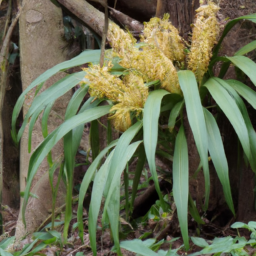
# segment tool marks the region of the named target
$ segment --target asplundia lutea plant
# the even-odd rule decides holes
[[[219,9],[220,8],[211,2],[207,5],[203,6],[196,10],[197,14],[197,18],[193,29],[192,42],[190,52],[188,56],[188,69],[192,70],[196,76],[199,85],[201,84],[204,74],[207,72],[210,60],[212,56],[212,50],[214,46],[217,42],[218,36],[219,38],[220,25],[217,20],[216,15]]]
[[[119,139],[111,143],[99,153],[88,169],[81,184],[77,214],[79,234],[83,240],[83,201],[90,184],[93,180],[92,198],[89,213],[89,228],[91,245],[94,255],[97,255],[96,242],[96,234],[98,218],[101,209],[101,202],[104,197],[104,203],[102,219],[103,224],[109,223],[117,252],[121,255],[119,239],[119,219],[121,176],[123,171],[131,159],[136,156],[147,161],[163,210],[166,206],[159,186],[155,160],[157,146],[164,148],[159,138],[163,120],[162,115],[169,115],[168,127],[178,132],[175,142],[172,170],[172,188],[182,235],[187,250],[189,246],[187,210],[197,222],[203,224],[199,214],[193,202],[189,201],[189,179],[187,142],[183,125],[183,108],[186,107],[187,116],[202,164],[205,180],[205,195],[204,202],[196,202],[207,208],[210,191],[210,182],[208,162],[209,154],[222,185],[226,202],[234,215],[234,209],[229,180],[228,165],[220,132],[211,108],[203,107],[199,88],[206,88],[212,98],[227,117],[237,133],[245,154],[252,168],[256,173],[256,164],[252,156],[256,156],[256,134],[240,94],[255,108],[256,97],[254,92],[244,84],[235,80],[223,80],[214,76],[211,68],[215,62],[220,60],[226,64],[232,63],[242,70],[256,86],[256,64],[247,57],[241,56],[256,48],[245,46],[233,57],[217,57],[221,42],[230,29],[240,20],[246,19],[256,23],[256,15],[252,14],[230,21],[227,25],[216,47],[214,46],[219,36],[219,25],[216,17],[219,7],[209,0],[208,5],[201,5],[197,12],[190,45],[179,35],[178,31],[169,21],[168,14],[162,19],[154,18],[144,24],[144,34],[141,39],[142,43],[138,44],[131,34],[121,29],[111,21],[109,25],[108,38],[113,52],[107,56],[103,67],[92,65],[80,72],[66,76],[44,92],[36,96],[17,136],[16,122],[27,92],[40,85],[56,72],[85,63],[98,63],[100,50],[86,51],[72,60],[59,64],[37,78],[20,97],[14,109],[12,128],[12,134],[17,144],[26,124],[31,120],[30,129],[40,112],[46,110],[43,116],[44,124],[54,101],[81,81],[81,87],[74,95],[68,107],[64,122],[41,143],[31,156],[26,189],[24,195],[23,216],[27,205],[32,180],[42,160],[49,154],[56,143],[64,137],[64,166],[68,187],[64,232],[64,238],[67,238],[69,225],[72,215],[72,180],[75,155],[82,137],[84,125],[107,114],[115,128],[122,133]],[[144,161],[139,161],[133,184],[133,201],[137,191],[141,173],[144,167]],[[88,89],[92,97],[80,107]],[[108,105],[97,106],[103,100],[107,100]],[[117,58],[121,67],[114,69]],[[127,201],[125,209],[132,209]]]

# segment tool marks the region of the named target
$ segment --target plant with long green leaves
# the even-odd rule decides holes
[[[254,172],[256,172],[255,158],[256,150],[256,136],[245,105],[240,95],[255,108],[256,96],[254,91],[241,82],[234,80],[222,80],[230,65],[234,65],[248,76],[256,87],[255,63],[244,55],[256,48],[256,43],[251,43],[238,51],[234,57],[218,57],[221,43],[232,27],[241,20],[248,20],[256,23],[256,14],[244,16],[228,22],[219,41],[214,49],[219,33],[219,26],[216,16],[219,8],[209,0],[208,5],[201,6],[197,11],[197,19],[193,30],[192,43],[189,49],[175,27],[168,20],[169,16],[165,15],[163,19],[154,18],[145,24],[143,43],[137,44],[131,34],[125,32],[112,22],[109,27],[108,38],[113,50],[106,53],[105,66],[98,67],[100,51],[85,51],[73,59],[57,65],[41,75],[24,91],[18,100],[14,109],[12,123],[12,135],[15,142],[19,142],[25,127],[30,121],[29,138],[29,150],[31,150],[31,137],[33,127],[38,116],[43,111],[42,131],[45,138],[32,154],[29,165],[27,185],[24,195],[22,211],[25,223],[25,212],[32,180],[44,158],[48,156],[49,168],[53,165],[50,151],[59,140],[64,139],[64,170],[67,187],[64,239],[67,239],[68,229],[72,216],[72,198],[73,172],[75,164],[75,156],[81,140],[85,122],[93,122],[90,135],[92,143],[91,147],[93,160],[83,179],[80,190],[77,217],[78,221],[79,235],[83,240],[83,201],[89,186],[93,180],[92,198],[89,211],[89,228],[91,245],[94,255],[96,255],[96,237],[97,219],[100,213],[102,199],[105,198],[102,220],[103,224],[109,222],[117,253],[121,254],[119,240],[119,218],[121,175],[128,162],[135,157],[139,158],[136,169],[131,202],[133,203],[139,183],[139,178],[147,161],[163,210],[167,208],[159,185],[155,157],[158,152],[169,160],[173,160],[173,195],[177,210],[182,236],[187,250],[189,246],[187,212],[189,212],[198,223],[203,223],[189,193],[189,160],[187,142],[183,121],[184,106],[201,161],[205,179],[205,196],[204,209],[208,208],[210,188],[208,157],[210,155],[223,189],[226,201],[231,211],[235,215],[228,173],[228,165],[219,129],[214,116],[202,103],[206,93],[210,94],[227,117],[234,128],[240,141],[245,154]],[[81,80],[80,87],[73,96],[68,105],[63,124],[51,133],[47,133],[47,120],[52,106],[56,99],[75,86]],[[159,138],[162,124],[165,115],[169,116],[168,125],[170,132],[178,132],[176,139],[173,159],[170,154],[163,151]],[[68,75],[40,94],[37,94],[45,81],[58,72],[86,63],[94,64],[80,72]],[[107,131],[108,146],[100,152],[96,120],[105,115],[109,115],[110,120]],[[35,98],[24,119],[22,127],[16,132],[16,122],[27,93],[37,86]],[[213,67],[216,62],[223,62],[219,77],[213,77]],[[112,142],[111,125],[122,134],[118,140]],[[82,103],[88,90],[91,96],[86,102]],[[108,104],[99,106],[102,101]]]

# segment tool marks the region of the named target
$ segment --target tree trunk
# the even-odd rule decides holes
[[[21,65],[22,87],[24,91],[29,86],[32,81],[45,71],[53,66],[66,60],[66,55],[64,50],[65,44],[63,37],[62,12],[60,8],[56,7],[50,0],[27,0],[24,9],[20,18],[20,51]],[[40,199],[30,198],[29,200],[26,212],[27,228],[25,229],[21,221],[21,213],[16,229],[16,237],[18,241],[26,233],[34,232],[36,228],[40,226],[43,221],[49,216],[52,202],[51,190],[47,174],[43,175],[48,171],[49,167],[46,158],[39,168],[32,185],[35,188],[32,190]],[[55,103],[51,112],[48,122],[48,128],[50,132],[60,125],[63,121],[64,113],[71,96],[71,92],[65,95]],[[30,156],[28,152],[28,126],[23,135],[21,142],[20,171],[20,186],[22,192],[25,189]],[[34,126],[32,141],[32,152],[36,147],[43,139],[41,127],[41,115]],[[35,91],[31,90],[28,94],[24,103],[23,114],[25,115],[33,100]],[[56,207],[63,205],[65,201],[65,188],[63,184],[59,188],[59,193],[57,198]],[[54,146],[53,155],[54,159],[58,158],[63,152],[62,142]],[[44,90],[55,82],[62,78],[63,75],[58,74],[46,82],[42,90]]]

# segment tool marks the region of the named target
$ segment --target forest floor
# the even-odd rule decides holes
[[[120,241],[131,241],[136,243],[137,239],[144,241],[143,243],[156,252],[155,255],[163,255],[169,256],[188,255],[203,250],[190,240],[190,247],[189,251],[185,251],[179,227],[175,205],[171,196],[165,196],[165,200],[169,201],[170,207],[168,212],[163,212],[158,201],[150,207],[146,214],[135,219],[126,218],[124,192],[121,198],[120,225]],[[222,254],[218,253],[198,254],[196,255],[222,255],[220,256],[229,255],[235,256],[250,255],[256,255],[256,249],[254,249],[252,244],[247,244],[239,248],[239,240],[234,240],[244,236],[247,242],[250,238],[250,232],[244,228],[238,230],[230,228],[230,224],[232,224],[232,218],[225,226],[216,225],[216,220],[221,216],[214,216],[210,218],[205,213],[201,219],[206,223],[203,225],[198,225],[193,218],[189,217],[189,237],[200,237],[205,239],[205,241],[211,245],[214,238],[228,238],[233,239],[237,249],[231,253]],[[55,256],[55,255],[80,256],[84,255],[89,256],[93,255],[90,245],[88,226],[88,205],[85,204],[83,216],[84,218],[84,243],[79,237],[77,225],[77,201],[74,199],[73,208],[73,218],[71,222],[69,230],[68,243],[62,245],[61,238],[54,241],[43,240],[47,245],[40,251],[40,255]],[[117,255],[114,251],[114,246],[109,227],[103,228],[101,222],[101,215],[98,219],[97,244],[97,256]],[[14,236],[18,212],[13,210],[6,206],[3,213],[5,223],[4,228],[5,233],[1,236],[0,245],[4,242],[6,238]],[[55,230],[61,235],[63,230],[64,212],[55,218]],[[33,244],[33,237],[27,236],[16,248],[16,252],[23,252],[25,247]],[[139,194],[144,194],[151,185],[144,180],[144,187],[139,190]],[[124,256],[140,255],[133,252],[123,249],[121,249]],[[49,224],[40,232],[44,233],[50,230],[51,223],[47,223]],[[38,246],[39,242],[32,246],[28,252],[32,252]],[[26,254],[22,253],[16,255],[39,255],[38,253]],[[162,254],[160,250],[166,252]]]

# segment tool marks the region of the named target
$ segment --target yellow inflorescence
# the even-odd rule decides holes
[[[116,130],[123,132],[131,126],[132,122],[130,116],[131,112],[133,112],[138,116],[142,111],[146,100],[148,96],[148,88],[144,85],[143,78],[132,72],[125,76],[123,80],[111,75],[106,67],[100,68],[97,64],[87,69],[84,69],[88,74],[84,77],[90,81],[90,87],[89,91],[91,96],[94,96],[98,98],[107,98],[116,103],[111,109],[112,116],[109,118],[113,119],[113,123]]]
[[[152,44],[148,44],[140,49],[135,46],[135,40],[130,34],[125,32],[116,25],[111,23],[110,28],[108,35],[108,39],[111,40],[111,45],[113,48],[113,52],[121,58],[120,65],[128,69],[135,70],[140,73],[143,78],[146,82],[157,80],[161,80],[161,87],[167,90],[172,93],[176,93],[181,94],[181,91],[179,85],[177,72],[171,60],[168,59],[160,48]]]
[[[212,55],[212,51],[213,47],[216,42],[219,35],[219,24],[217,20],[216,15],[219,9],[219,7],[210,1],[209,4],[201,6],[197,10],[197,17],[196,22],[194,25],[192,40],[191,51],[189,55],[188,68],[194,72],[200,86],[202,79],[208,68],[209,63]]]
[[[87,74],[84,78],[89,80],[90,84],[89,94],[98,98],[106,98],[112,101],[114,105],[111,109],[111,118],[115,128],[119,131],[124,131],[132,125],[131,114],[137,116],[141,114],[148,95],[148,88],[143,83],[156,80],[160,80],[162,88],[172,93],[182,94],[179,84],[177,71],[175,66],[179,68],[185,66],[185,48],[184,41],[179,35],[178,31],[169,21],[169,15],[165,14],[163,19],[156,18],[152,18],[148,23],[144,23],[144,35],[141,39],[146,43],[139,48],[135,46],[136,40],[129,32],[124,31],[112,21],[109,25],[108,39],[113,49],[110,55],[117,56],[122,60],[118,63],[125,68],[130,73],[121,79],[109,73],[111,66],[111,62],[105,67],[101,68],[96,65],[86,69]],[[203,77],[207,70],[212,53],[212,49],[216,41],[219,34],[219,25],[216,17],[219,7],[210,1],[208,5],[204,5],[197,9],[197,17],[193,32],[191,50],[188,57],[187,67],[194,72],[200,86]],[[111,59],[113,56],[107,56]]]
[[[125,86],[122,82],[122,80],[112,75],[108,72],[110,70],[106,67],[100,68],[100,66],[99,65],[95,65],[85,69],[84,70],[88,74],[84,77],[90,81],[90,83],[89,92],[92,97],[102,98],[106,98],[114,102],[117,102],[119,97],[125,90]]]
[[[148,45],[141,48],[144,49],[131,61],[133,62],[128,63],[122,60],[120,63],[123,66],[127,68],[133,68],[139,71],[143,76],[144,80],[148,82],[155,80],[161,80],[161,87],[170,92],[173,93],[181,94],[180,86],[179,85],[177,72],[171,60],[168,59],[159,48],[153,45]]]
[[[115,128],[120,131],[124,131],[131,126],[131,122],[130,113],[135,112],[137,117],[142,111],[145,103],[148,96],[148,88],[145,86],[142,78],[136,74],[131,73],[124,77],[123,81],[126,86],[126,90],[124,94],[121,95],[119,99],[119,103],[115,105],[111,109],[111,111],[114,111],[114,115],[110,117],[113,121],[113,123]]]
[[[169,21],[169,14],[165,14],[163,19],[157,18],[158,17],[153,18],[148,22],[144,22],[144,28],[142,40],[143,41],[149,44],[152,44],[161,49],[165,55],[167,57],[171,60],[180,63],[184,62],[185,58],[185,48],[183,40],[179,35],[178,31]]]
[[[111,22],[109,25],[108,35],[108,39],[113,50],[119,57],[127,59],[131,59],[130,55],[133,55],[138,49],[134,47],[136,40],[131,34],[124,31],[117,25],[116,24]]]

